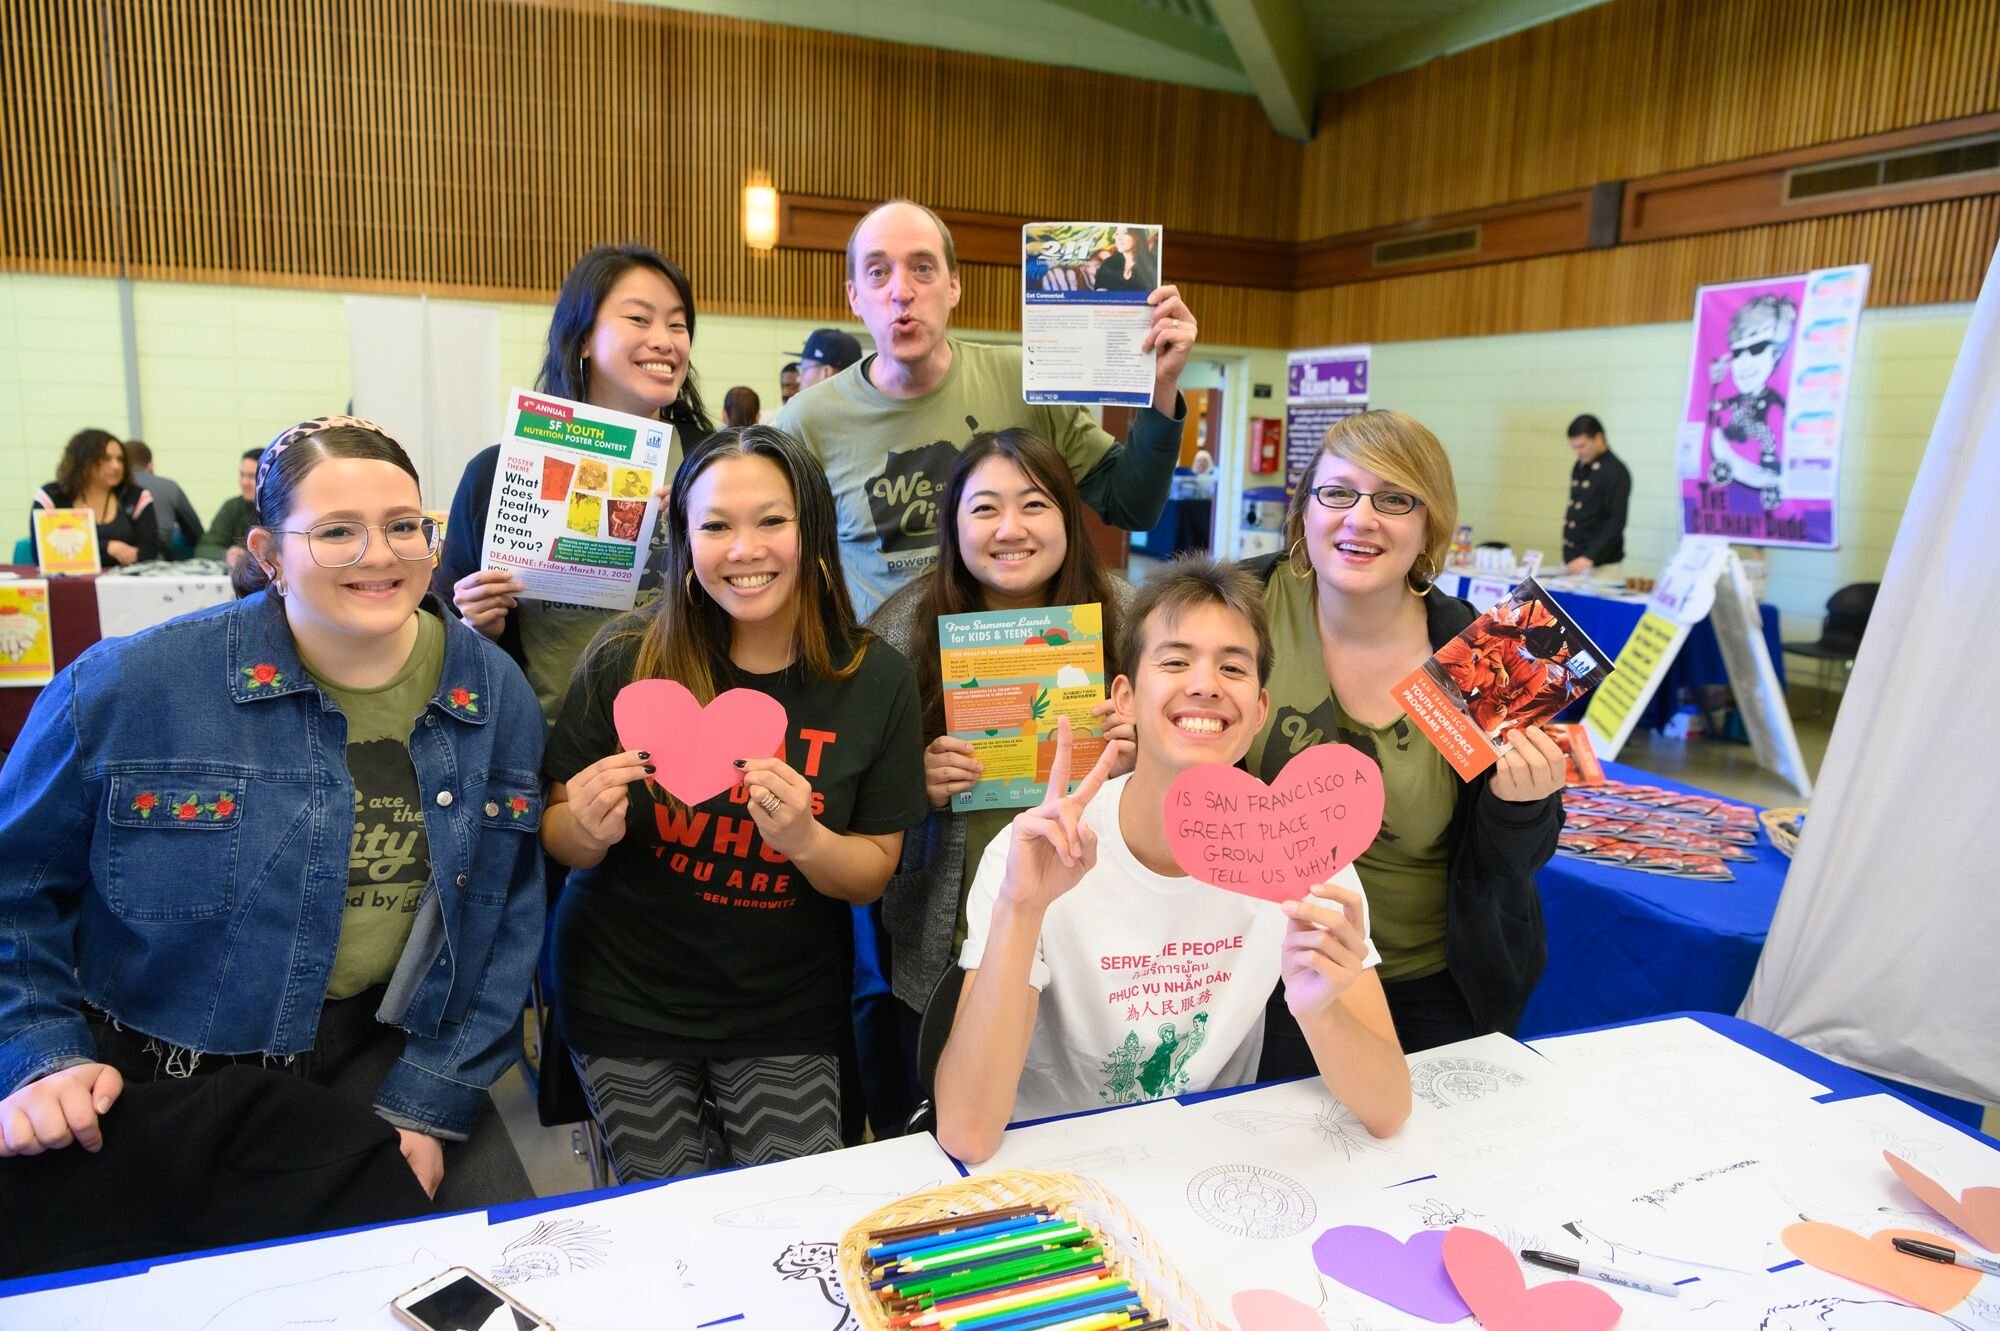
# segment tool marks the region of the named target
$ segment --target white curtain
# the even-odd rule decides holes
[[[1986,279],[1888,562],[1880,593],[1830,741],[1801,844],[1741,1015],[1851,1067],[1985,1104],[2000,1102],[2000,731],[2000,706],[1989,690],[2000,656],[2000,324],[2000,253]]]
[[[498,441],[504,406],[499,364],[498,314],[491,308],[410,298],[346,297],[353,413],[381,424],[405,446],[418,470],[427,507],[448,509],[466,462],[482,448]]]

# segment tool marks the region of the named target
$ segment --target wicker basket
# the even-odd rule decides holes
[[[1132,1283],[1155,1316],[1168,1318],[1176,1331],[1221,1331],[1196,1294],[1124,1206],[1094,1181],[1074,1174],[1030,1171],[1004,1171],[974,1177],[898,1200],[857,1222],[842,1238],[836,1260],[851,1310],[863,1331],[889,1331],[887,1318],[869,1285],[870,1269],[866,1257],[869,1233],[951,1216],[1025,1205],[1046,1205],[1054,1212],[1088,1226],[1105,1241],[1108,1264]]]
[[[1789,858],[1795,855],[1799,838],[1791,829],[1793,822],[1808,811],[1802,807],[1788,808],[1771,808],[1760,811],[1759,819],[1767,835],[1775,846]]]

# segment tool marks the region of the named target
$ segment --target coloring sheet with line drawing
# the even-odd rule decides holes
[[[1108,1182],[1124,1168],[1156,1167],[1186,1151],[1182,1106],[1172,1098],[1147,1102],[1110,1111],[1008,1129],[996,1154],[981,1165],[967,1167],[971,1175],[1018,1169],[1071,1172]]]
[[[1636,1026],[1618,1027],[1578,1034],[1535,1039],[1528,1046],[1562,1067],[1595,1073],[1619,1069],[1691,1069],[1701,1073],[1704,1081],[1726,1081],[1741,1090],[1755,1089],[1782,1097],[1810,1099],[1829,1093],[1828,1088],[1735,1042],[1692,1019],[1683,1017]]]

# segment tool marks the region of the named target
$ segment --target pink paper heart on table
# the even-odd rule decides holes
[[[1781,1230],[1781,1242],[1797,1259],[1821,1270],[1885,1292],[1918,1307],[1941,1315],[1964,1300],[1983,1277],[1977,1269],[1935,1262],[1901,1253],[1892,1246],[1898,1237],[1963,1251],[1959,1246],[1928,1232],[1896,1229],[1881,1231],[1870,1237],[1826,1222],[1801,1222]]]
[[[1447,1231],[1443,1247],[1444,1263],[1457,1291],[1485,1331],[1607,1331],[1621,1319],[1623,1308],[1601,1289],[1571,1279],[1528,1288],[1515,1254],[1499,1239],[1485,1232],[1461,1226]]]
[[[1239,1331],[1327,1331],[1325,1321],[1316,1310],[1280,1292],[1260,1289],[1236,1292],[1232,1300],[1232,1311],[1236,1319]]]
[[[1199,881],[1253,898],[1278,902],[1303,897],[1314,884],[1325,882],[1360,856],[1380,832],[1385,800],[1378,765],[1350,746],[1330,743],[1311,746],[1291,759],[1270,786],[1235,768],[1212,763],[1182,771],[1170,788],[1166,813],[1169,848],[1178,866]]]
[[[704,708],[684,685],[668,680],[646,679],[623,686],[614,700],[613,717],[619,740],[625,749],[648,752],[657,770],[653,780],[686,805],[696,805],[730,789],[740,779],[734,760],[777,756],[786,736],[787,718],[783,705],[768,695],[750,689],[733,689],[720,694]]]
[[[1989,1251],[2000,1251],[2000,1187],[1982,1186],[1967,1188],[1958,1197],[1913,1164],[1885,1150],[1882,1155],[1904,1185],[1925,1205],[1969,1235]]]
[[[1443,1230],[1420,1230],[1405,1242],[1384,1231],[1369,1226],[1349,1225],[1329,1229],[1312,1244],[1315,1263],[1322,1273],[1355,1291],[1430,1322],[1449,1323],[1463,1320],[1471,1311],[1454,1287],[1442,1259]]]

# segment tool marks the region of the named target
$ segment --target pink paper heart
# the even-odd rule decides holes
[[[1240,1331],[1326,1331],[1326,1323],[1316,1310],[1280,1292],[1260,1289],[1241,1291],[1232,1296],[1232,1309]]]
[[[1869,1238],[1846,1228],[1822,1222],[1801,1222],[1781,1230],[1781,1243],[1798,1259],[1821,1270],[1888,1293],[1911,1304],[1941,1314],[1963,1301],[1983,1277],[1977,1269],[1934,1262],[1898,1252],[1892,1242],[1899,1237],[1964,1251],[1938,1235],[1912,1230],[1883,1230]]]
[[[764,758],[778,755],[786,735],[787,719],[783,705],[771,696],[750,689],[732,689],[717,696],[704,708],[683,685],[664,679],[638,680],[622,688],[614,700],[613,716],[620,743],[625,749],[648,752],[657,770],[654,781],[690,807],[730,789],[740,778],[733,761],[743,758]]]
[[[1600,1288],[1570,1279],[1528,1288],[1515,1255],[1497,1238],[1485,1232],[1461,1226],[1448,1230],[1443,1247],[1444,1264],[1458,1292],[1485,1331],[1607,1331],[1619,1321],[1623,1308]]]
[[[1183,771],[1169,789],[1167,813],[1168,846],[1178,866],[1199,881],[1253,898],[1279,902],[1304,896],[1312,885],[1329,880],[1370,845],[1381,829],[1384,799],[1379,767],[1348,745],[1330,743],[1311,746],[1290,760],[1270,786],[1235,768],[1209,764]]]
[[[1989,1251],[2000,1251],[2000,1187],[1982,1186],[1967,1188],[1956,1198],[1942,1185],[1909,1162],[1886,1150],[1883,1157],[1903,1183],[1928,1207],[1969,1235]]]

